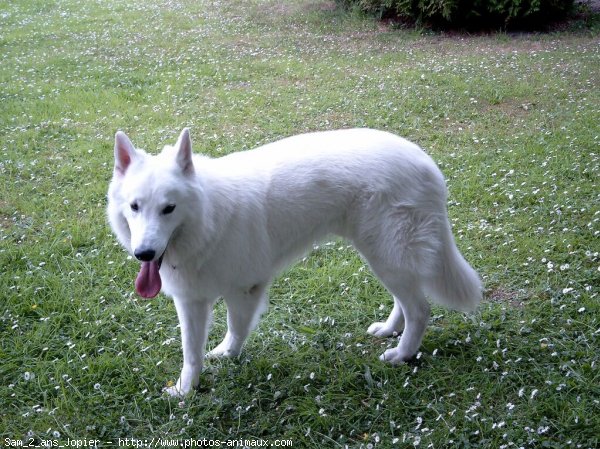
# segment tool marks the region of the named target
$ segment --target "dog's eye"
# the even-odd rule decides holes
[[[139,210],[139,206],[137,202],[135,202],[130,204],[130,207],[132,211],[137,212]]]
[[[172,213],[175,209],[176,205],[168,205],[163,209],[162,213],[165,215]]]

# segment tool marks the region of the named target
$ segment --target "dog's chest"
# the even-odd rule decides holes
[[[195,297],[204,296],[206,289],[206,283],[200,273],[181,263],[170,261],[166,261],[162,266],[160,272],[163,283],[162,290],[168,295],[174,297],[190,297],[193,293]]]

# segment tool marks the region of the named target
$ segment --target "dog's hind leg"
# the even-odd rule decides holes
[[[227,320],[228,328],[225,336],[221,343],[208,353],[206,357],[234,357],[238,356],[247,337],[257,324],[261,314],[265,311],[268,301],[266,293],[266,286],[257,284],[242,293],[230,295],[224,299],[227,306]]]
[[[164,390],[171,396],[183,396],[191,392],[199,383],[199,376],[203,366],[203,359],[208,332],[212,315],[212,311],[213,301],[197,300],[186,300],[179,298],[174,298],[174,302],[176,307],[181,329],[181,338],[183,353],[183,367],[179,378],[175,385]]]
[[[367,331],[377,336],[389,336],[401,329],[403,319],[404,326],[401,338],[397,347],[386,351],[380,358],[395,365],[415,357],[429,321],[430,309],[423,288],[440,248],[440,214],[414,206],[408,200],[406,205],[387,205],[373,202],[371,210],[363,212],[356,221],[360,224],[355,231],[353,242],[368,262],[371,268],[394,298],[394,309],[385,323],[374,323]],[[378,221],[372,217],[381,217]]]
[[[394,296],[394,304],[393,309],[389,316],[385,322],[376,322],[370,325],[367,331],[367,333],[377,337],[389,337],[400,334],[404,328],[405,321],[400,300]]]
[[[376,274],[394,297],[394,309],[385,323],[374,323],[369,329],[369,333],[379,336],[389,336],[391,332],[398,332],[400,325],[404,320],[404,330],[397,347],[387,350],[381,355],[380,359],[393,364],[398,364],[409,360],[415,356],[422,341],[430,315],[430,307],[420,287],[418,279],[406,273],[396,273],[386,268],[382,269],[372,267]]]

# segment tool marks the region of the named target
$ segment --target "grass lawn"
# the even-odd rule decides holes
[[[64,443],[69,439],[97,439],[102,446],[162,437],[259,442],[258,438],[302,448],[478,447],[485,448],[597,448],[600,444],[600,187],[600,39],[591,30],[543,35],[434,35],[394,29],[352,13],[339,12],[324,0],[193,0],[154,1],[0,0],[0,446]],[[105,220],[106,189],[112,173],[114,132],[124,129],[136,145],[153,152],[174,141],[182,127],[190,126],[196,150],[217,156],[304,131],[363,126],[390,130],[420,144],[434,157],[447,177],[450,194],[449,210],[459,248],[485,280],[486,296],[477,313],[468,315],[435,308],[417,360],[395,368],[378,361],[378,355],[397,342],[369,337],[365,328],[388,315],[393,303],[354,251],[342,241],[322,242],[315,251],[274,281],[269,309],[238,360],[208,361],[199,392],[184,400],[164,398],[162,389],[177,378],[182,361],[176,315],[172,302],[164,296],[146,302],[132,292],[138,264],[127,257],[111,234]],[[217,344],[225,331],[225,308],[218,304],[208,348]]]

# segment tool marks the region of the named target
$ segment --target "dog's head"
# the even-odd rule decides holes
[[[141,296],[152,297],[157,295],[161,287],[159,269],[170,241],[184,221],[186,199],[191,191],[190,184],[195,175],[195,171],[192,159],[192,147],[188,129],[183,129],[174,147],[166,146],[159,155],[152,156],[143,151],[135,148],[126,134],[120,131],[116,133],[114,152],[115,159],[113,177],[109,188],[108,201],[108,215],[111,226],[122,245],[141,262],[142,266],[136,282],[136,289]]]

